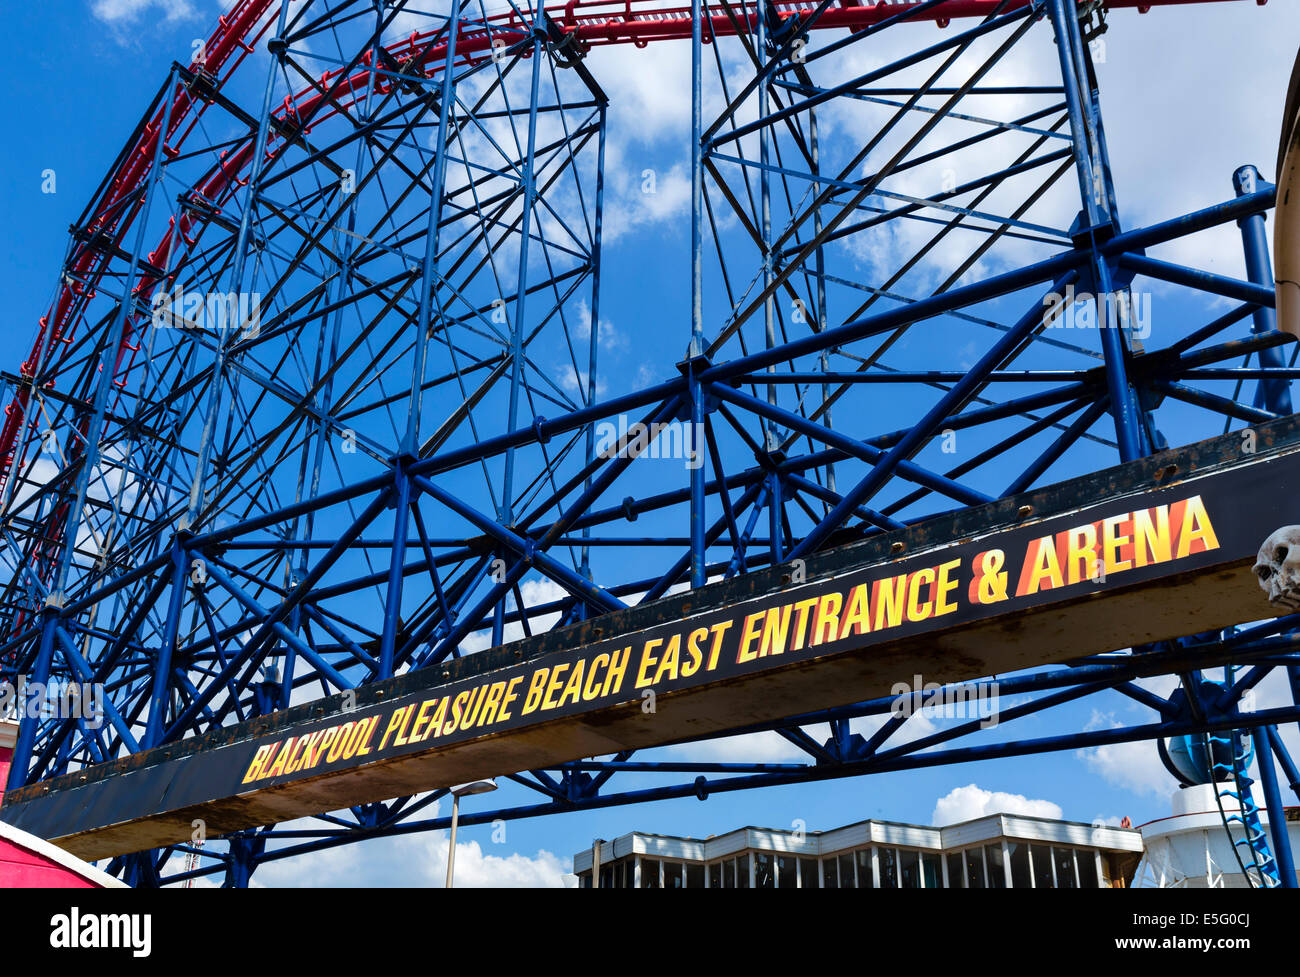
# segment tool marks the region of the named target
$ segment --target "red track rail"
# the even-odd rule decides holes
[[[179,86],[171,96],[170,114],[161,103],[151,121],[142,126],[93,209],[86,229],[118,245],[138,213],[142,198],[138,193],[148,179],[160,137],[165,155],[175,156],[207,106]],[[586,46],[629,43],[641,48],[653,41],[687,38],[691,35],[691,7],[665,4],[660,0],[569,0],[545,7],[554,21]],[[72,274],[83,281],[62,287],[48,314],[40,319],[34,348],[19,370],[28,379],[56,358],[73,337],[69,331],[79,308],[92,297],[110,262],[110,249],[82,244],[69,261]],[[210,73],[218,90],[276,21],[273,0],[239,0],[207,41],[205,63],[190,66]],[[881,0],[877,3],[840,0],[841,5],[824,12],[814,29],[866,28],[913,10],[921,0]],[[483,56],[498,36],[515,37],[530,27],[512,11],[462,25],[456,51],[468,61]],[[246,181],[239,178],[252,162],[253,141],[227,156],[193,192],[215,206]],[[39,423],[27,417],[31,388],[20,386],[6,410],[0,434],[0,487],[10,478],[21,427]],[[436,73],[444,58],[444,45],[431,42],[437,31],[413,34],[387,49],[397,61]],[[937,8],[912,15],[945,28],[951,20],[987,17],[1000,7],[1000,0],[951,0]],[[316,114],[332,101],[313,88],[285,99],[275,114],[301,123],[306,131],[333,113]],[[755,0],[738,0],[733,5],[734,21],[724,13],[708,17],[704,26],[705,41],[755,29]],[[165,262],[178,240],[190,247],[194,221],[188,215],[172,225],[149,257],[151,265]],[[368,70],[340,80],[341,69],[321,76],[321,86],[341,104],[367,84]],[[1135,8],[1144,13],[1152,7],[1204,3],[1246,2],[1250,0],[1107,0],[1108,9]],[[138,349],[130,317],[113,366],[116,377]],[[816,4],[776,0],[775,9],[784,17],[809,15]],[[143,276],[135,290],[146,302],[160,279]],[[1025,8],[1031,0],[1010,0],[1003,12]],[[163,117],[169,118],[166,134],[160,132]],[[268,158],[275,150],[273,140],[267,145]],[[57,527],[48,544],[57,545]]]

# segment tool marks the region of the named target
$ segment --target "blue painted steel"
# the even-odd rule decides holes
[[[906,21],[938,0],[850,34],[809,33],[830,0],[797,22],[770,5],[745,8],[754,21],[723,57],[701,0],[692,0],[689,277],[680,327],[666,310],[653,320],[663,359],[629,385],[599,362],[603,309],[628,314],[601,291],[608,100],[564,23],[529,9],[476,49],[477,5],[374,4],[373,17],[328,1],[278,12],[268,74],[250,112],[219,86],[209,106],[250,153],[228,194],[208,200],[211,172],[192,168],[232,147],[180,153],[158,138],[131,245],[108,250],[98,306],[84,293],[74,333],[105,340],[0,377],[0,390],[32,392],[71,456],[37,479],[44,420],[28,416],[0,517],[11,582],[0,596],[0,676],[103,682],[109,693],[102,727],[64,716],[22,724],[9,784],[15,787],[334,692],[717,579],[795,560],[823,548],[1147,454],[1168,437],[1184,441],[1290,413],[1295,368],[1276,329],[1264,226],[1277,192],[1248,167],[1235,174],[1236,198],[1146,227],[1124,229],[1108,159],[1099,88],[1075,2],[1046,0],[931,36]],[[1007,739],[995,741],[969,721],[909,740],[895,716],[866,738],[851,723],[891,712],[889,697],[734,732],[776,732],[806,755],[801,763],[726,763],[628,754],[506,775],[516,798],[461,818],[463,825],[1121,742],[1232,731],[1240,698],[1278,667],[1300,688],[1300,619],[1293,615],[1187,645],[1176,642],[999,679],[998,694],[1027,698],[1000,712]],[[258,865],[359,840],[445,827],[423,814],[442,791],[225,839],[122,858],[113,867],[139,885],[219,874],[245,886]],[[162,268],[161,286],[259,292],[266,303],[257,334],[198,338],[151,329],[131,290]],[[1201,304],[1183,331],[1142,340],[1104,324],[1109,297],[1138,295],[1150,280],[1171,283]],[[1126,696],[1157,716],[1145,726],[1016,738],[1017,722],[1106,691]],[[1146,250],[1236,220],[1246,253],[1246,281],[1149,257]],[[1195,715],[1135,683],[1141,677],[1229,659],[1251,666]],[[666,428],[685,423],[694,455],[667,464],[631,433],[602,449],[597,426]],[[1042,83],[998,86],[994,71],[1030,45],[1057,47]],[[1044,299],[1069,287],[1091,295],[1096,326],[1084,336],[1049,317]],[[197,71],[177,68],[131,145],[168,126],[172,88],[204,84]],[[1294,706],[1249,716],[1298,791],[1300,778],[1268,726],[1300,719]],[[338,72],[303,97],[291,86],[317,50],[341,51]],[[870,120],[860,138],[817,126],[830,109]],[[865,73],[846,62],[869,45],[891,59]],[[882,268],[857,260],[880,236],[893,242]],[[157,193],[164,177],[194,187],[183,206]],[[989,94],[1038,100],[1002,119]],[[169,250],[146,254],[146,239],[170,219]],[[1061,179],[1078,187],[1060,213],[1047,192]],[[118,491],[97,494],[97,464],[121,479]],[[88,225],[73,236],[65,271],[92,239]],[[397,15],[419,11],[415,39]],[[1272,814],[1277,783],[1260,774]],[[176,870],[197,849],[198,869]]]
[[[1263,213],[1255,213],[1239,219],[1238,224],[1242,235],[1248,280],[1267,289],[1272,289],[1273,276]],[[1284,379],[1262,379],[1258,385],[1253,403],[1257,407],[1264,407],[1278,414],[1292,414],[1292,404],[1289,385]],[[1257,169],[1252,166],[1238,168],[1233,180],[1238,197],[1255,192],[1262,181]],[[1255,334],[1264,334],[1277,330],[1276,315],[1271,305],[1262,305],[1254,311],[1253,321]],[[1280,348],[1274,347],[1260,351],[1260,363],[1267,369],[1283,369],[1287,364]]]
[[[1253,731],[1255,751],[1259,768],[1260,781],[1264,789],[1272,842],[1281,888],[1297,888],[1297,880],[1286,815],[1278,785],[1274,761],[1273,745],[1279,736],[1275,726],[1258,726]]]

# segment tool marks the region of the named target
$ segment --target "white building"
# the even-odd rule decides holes
[[[1245,837],[1240,824],[1233,822],[1231,840],[1224,824],[1224,815],[1231,817],[1239,813],[1239,805],[1225,796],[1221,812],[1213,785],[1198,785],[1179,790],[1172,796],[1172,816],[1143,824],[1140,829],[1146,850],[1133,881],[1134,887],[1241,888],[1260,884],[1253,871],[1249,880],[1242,870],[1242,861],[1248,869],[1253,862],[1245,846],[1239,846],[1235,855],[1233,841]],[[1286,810],[1288,835],[1292,851],[1300,850],[1300,808],[1290,808]],[[1274,843],[1266,811],[1261,810],[1260,817],[1264,827],[1269,830],[1269,845]]]
[[[1143,850],[1143,836],[1136,830],[999,813],[942,828],[869,820],[827,831],[798,832],[746,827],[704,840],[633,832],[598,844],[573,856],[573,869],[582,887],[591,887],[594,873],[604,888],[924,888],[955,887],[978,888],[1035,887],[1039,888],[1122,887],[1131,878]]]

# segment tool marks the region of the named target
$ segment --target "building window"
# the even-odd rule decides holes
[[[671,889],[678,889],[683,888],[683,864],[678,862],[668,861],[664,861],[663,866],[664,888]]]
[[[1073,849],[1067,848],[1053,848],[1053,854],[1055,859],[1056,877],[1056,885],[1060,888],[1078,888],[1078,882],[1075,870],[1075,853]]]
[[[898,888],[898,850],[893,848],[881,847],[877,849],[877,864],[879,875],[878,884],[880,888]]]
[[[985,846],[985,859],[987,867],[988,883],[988,888],[1005,888],[1007,884],[1003,854],[1003,849],[1001,843],[994,843]]]
[[[857,869],[857,888],[871,888],[876,886],[876,882],[871,849],[859,849],[855,854]]]
[[[822,870],[824,882],[824,887],[832,889],[839,888],[838,860],[835,856],[822,860]]]
[[[820,858],[769,850],[755,850],[711,862],[657,858],[631,855],[601,863],[598,880],[590,869],[576,874],[579,888],[824,888],[886,888],[890,889],[953,888],[1104,888],[1110,885],[1105,852],[1097,849],[1033,843],[1005,838],[995,842],[942,852],[881,845],[852,849]]]
[[[960,888],[964,887],[965,874],[962,857],[960,853],[955,852],[947,854],[946,859],[948,876],[947,885],[951,888]]]
[[[942,872],[939,857],[933,854],[921,854],[920,858],[922,870],[922,883],[924,888],[935,889],[942,887]]]
[[[805,858],[799,859],[800,877],[800,885],[804,888],[820,888],[820,880],[817,860]]]
[[[792,856],[776,856],[777,870],[777,887],[785,889],[798,887],[798,876],[797,859]]]
[[[1079,873],[1080,886],[1084,888],[1096,888],[1100,887],[1097,870],[1097,853],[1092,850],[1081,849],[1077,851],[1077,865]]]
[[[863,881],[859,884],[855,871],[854,857],[853,853],[841,853],[838,857],[838,865],[840,884],[841,888],[867,887],[870,883],[870,865],[868,860],[867,869],[863,876]]]
[[[898,852],[901,887],[907,889],[922,888],[919,852],[903,849]]]
[[[1035,888],[1055,888],[1050,848],[1040,845],[1032,845],[1030,848]]]
[[[1028,845],[1022,842],[1009,842],[1012,878],[1012,885],[1016,888],[1032,888],[1032,878],[1030,870]]]
[[[983,852],[981,848],[974,848],[965,850],[966,888],[986,888],[986,883],[984,865]]]
[[[640,863],[641,888],[660,888],[660,864],[658,860],[641,858]]]

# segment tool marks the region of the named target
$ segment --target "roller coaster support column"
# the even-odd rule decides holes
[[[1241,232],[1247,277],[1250,282],[1270,287],[1274,281],[1267,240],[1265,215],[1261,212],[1254,212],[1237,220]],[[1293,409],[1289,380],[1283,378],[1263,378],[1258,383],[1252,405],[1282,414],[1291,414]],[[1252,165],[1241,166],[1233,175],[1233,185],[1238,198],[1256,193],[1262,181],[1257,168]],[[1260,305],[1253,314],[1253,332],[1257,335],[1277,330],[1276,308]],[[1270,347],[1260,350],[1260,366],[1272,369],[1286,369],[1287,363],[1281,347]],[[1300,668],[1289,664],[1287,672],[1294,702],[1300,703]]]
[[[1095,295],[1108,391],[1121,460],[1129,461],[1148,453],[1143,447],[1135,396],[1126,374],[1126,342],[1120,329],[1108,327],[1109,296],[1113,294],[1112,272],[1100,249],[1118,229],[1098,108],[1097,93],[1090,79],[1088,51],[1080,32],[1073,0],[1047,0],[1054,28],[1083,206],[1077,246],[1092,250],[1092,289]]]
[[[522,175],[522,204],[519,261],[514,311],[509,323],[510,335],[511,381],[509,399],[508,430],[516,430],[523,363],[529,245],[532,232],[532,214],[536,192],[536,159],[537,113],[541,63],[546,51],[545,43],[546,31],[543,25],[544,9],[535,9],[532,30],[532,66],[526,150]],[[507,528],[514,524],[513,493],[516,448],[512,445],[506,452],[500,516],[500,523]],[[499,601],[493,609],[492,644],[497,646],[504,642],[504,601]],[[598,322],[592,321],[592,330],[598,329]],[[510,581],[511,588],[517,583],[515,579]]]
[[[125,332],[128,314],[135,314],[135,292],[145,241],[144,236],[148,215],[162,177],[162,161],[172,102],[164,97],[164,110],[154,151],[150,181],[146,187],[129,272],[122,283],[122,289],[110,334],[102,349],[94,404],[85,434],[85,443],[71,503],[67,513],[60,559],[43,615],[40,645],[31,681],[44,687],[50,677],[55,639],[63,601],[63,591],[75,551],[90,481],[101,460],[100,443],[110,394],[114,387],[116,356]],[[23,716],[8,775],[8,787],[22,786],[30,768],[38,720]],[[172,69],[163,91],[170,94],[176,83],[176,71]]]
[[[321,318],[319,342],[311,385],[319,390],[319,410],[310,424],[312,434],[304,439],[296,503],[319,495],[329,441],[335,432],[332,411],[336,373],[331,367],[339,356],[339,340],[343,330],[346,306],[345,297],[351,293],[356,266],[357,226],[361,188],[367,180],[365,166],[368,161],[365,140],[358,140],[352,167],[353,182],[347,207],[346,230],[339,252],[329,304],[336,307],[332,316]],[[283,668],[278,670],[279,686],[278,708],[287,709],[291,703],[297,659],[295,650],[289,645],[283,648]],[[373,102],[376,91],[380,58],[371,56],[365,93],[359,118],[362,125],[373,125]],[[297,541],[301,522],[304,544],[314,538],[316,513],[310,510],[291,521],[290,538]],[[304,545],[299,551],[297,564],[291,572],[286,559],[286,586],[292,588],[307,574],[311,547]],[[388,0],[373,0],[375,8],[371,50],[380,48]],[[301,632],[303,611],[296,607],[290,618],[290,629],[295,633]],[[276,659],[268,655],[268,665]]]
[[[29,716],[27,700],[18,701],[20,722],[7,779],[6,790],[11,790],[25,785],[40,718]],[[32,674],[28,678],[29,685],[39,683],[42,688],[49,680],[51,669],[56,629],[58,623],[60,608],[50,603],[42,612],[41,633],[39,649]]]
[[[1268,248],[1265,215],[1257,211],[1237,221],[1242,237],[1247,276],[1250,282],[1268,287],[1272,286],[1274,280]],[[1286,378],[1266,378],[1259,381],[1253,405],[1281,414],[1290,414],[1293,410],[1289,382]],[[1240,168],[1234,173],[1233,183],[1238,198],[1258,191],[1261,178],[1255,166],[1248,165]],[[1277,329],[1276,312],[1273,307],[1259,306],[1253,314],[1253,332],[1257,334],[1267,333]],[[1287,364],[1282,347],[1273,346],[1260,350],[1260,366],[1273,369],[1285,369]]]
[[[256,831],[241,831],[229,837],[229,853],[226,860],[226,876],[222,888],[247,888],[253,871],[258,865],[265,848],[265,835]]]
[[[1271,738],[1275,756],[1292,791],[1299,800],[1300,798],[1300,773],[1279,735]]]
[[[528,121],[527,147],[522,176],[522,203],[519,258],[515,302],[510,328],[511,338],[511,379],[508,430],[516,430],[523,361],[529,244],[532,231],[532,214],[536,189],[536,167],[537,109],[541,63],[545,55],[545,32],[539,19],[534,21],[531,53],[532,65]],[[513,446],[506,453],[502,509],[502,521],[505,526],[513,524],[513,479],[516,452]],[[535,17],[542,17],[542,11],[538,10]]]
[[[125,334],[128,314],[138,315],[135,296],[149,214],[162,178],[163,151],[170,122],[172,101],[165,99],[165,106],[154,151],[150,180],[145,188],[129,272],[125,277],[110,333],[102,348],[94,404],[85,434],[81,466],[64,530],[62,555],[52,587],[51,597],[61,599],[77,542],[84,506],[92,477],[101,460],[100,446],[110,394],[115,385],[118,352]],[[173,67],[163,92],[170,93],[176,84],[176,72]],[[68,445],[68,454],[72,455],[72,444]]]
[[[1275,726],[1259,726],[1252,730],[1260,780],[1264,790],[1275,859],[1283,888],[1297,888],[1297,882],[1285,811],[1281,798],[1276,773],[1273,747],[1279,734]]]
[[[460,25],[461,3],[457,0],[452,4],[447,29],[445,64],[442,72],[434,169],[426,230],[416,333],[414,339],[414,361],[407,421],[398,458],[393,458],[394,490],[393,544],[388,579],[388,593],[380,645],[377,679],[389,678],[393,674],[397,635],[400,624],[407,538],[411,508],[415,503],[409,464],[418,456],[428,349],[432,333],[431,321],[439,268],[438,257],[446,172],[448,130],[455,90],[454,77],[457,37]],[[520,343],[527,254],[528,217],[531,209],[532,152],[536,112],[535,105],[530,115],[529,171],[524,206],[524,240],[520,259],[518,307],[512,343]],[[517,381],[522,350],[516,349],[513,373]],[[511,387],[511,415],[513,423],[518,388]],[[510,479],[507,475],[504,505],[509,513]],[[536,102],[537,66],[535,62],[533,90]],[[534,58],[540,58],[540,52],[535,49]]]
[[[592,292],[588,358],[588,407],[596,402],[600,311],[600,291],[603,224],[604,172],[606,153],[606,132],[607,108],[603,101],[600,108],[599,135],[593,227],[594,231],[594,252],[592,256],[592,272],[594,284]],[[589,471],[593,469],[596,457],[595,444],[595,425],[588,425],[586,433],[586,464]],[[590,562],[590,547],[583,545],[581,552],[580,573],[589,581],[593,580]],[[579,602],[576,606],[581,619],[587,618],[587,604]],[[584,540],[590,539],[591,527],[585,524],[581,533]],[[593,477],[589,474],[584,481],[584,490],[590,491]],[[701,498],[703,493],[703,482],[701,478],[700,487]]]
[[[827,306],[827,294],[825,276],[825,248],[819,243],[814,256],[814,264],[816,283],[816,307],[813,314],[813,330],[820,333],[831,322]],[[816,178],[820,176],[820,161],[817,117],[816,109],[809,111],[809,148],[814,179],[811,190],[815,202],[820,200],[823,186]],[[833,428],[832,412],[829,406],[830,386],[822,383],[821,387],[823,422],[827,428]],[[825,233],[821,206],[814,202],[813,227],[815,240],[822,241]],[[826,488],[833,493],[837,491],[834,464],[829,461],[825,467]],[[819,358],[820,369],[825,373],[830,373],[829,353],[823,348]]]
[[[692,589],[706,584],[706,471],[701,453],[704,447],[699,442],[704,423],[703,390],[697,373],[705,348],[703,330],[702,292],[703,152],[702,85],[702,0],[692,0],[692,70],[691,206],[691,335],[688,353],[687,375],[691,426],[692,447],[698,457],[690,471],[690,576]]]
[[[765,348],[770,351],[777,346],[775,315],[775,290],[773,286],[770,147],[771,134],[770,128],[766,123],[757,130],[759,143],[760,225],[762,240],[762,271]],[[773,463],[767,476],[770,484],[768,505],[769,547],[770,559],[774,564],[783,562],[784,494],[780,474]],[[756,25],[755,46],[758,56],[764,60],[770,57],[768,12],[771,8],[765,2],[756,5]],[[768,458],[777,462],[783,435],[773,417],[763,417],[764,449]],[[769,89],[770,67],[763,67],[757,91],[758,101],[758,119],[767,120],[769,113]],[[770,382],[767,386],[767,403],[774,407],[778,405],[776,386]],[[767,366],[768,374],[774,374],[778,368],[774,362]]]
[[[229,291],[242,292],[253,218],[266,159],[266,150],[271,122],[272,98],[277,71],[282,70],[282,57],[286,47],[283,37],[291,4],[286,3],[281,6],[275,38],[267,46],[272,52],[255,141],[245,203],[241,214],[232,261]],[[194,469],[189,505],[181,523],[181,529],[194,530],[203,505],[208,469],[223,399],[222,394],[229,351],[232,316],[223,316],[221,333],[218,338],[212,372],[211,387],[204,413],[204,421]]]
[[[189,555],[183,544],[189,536],[188,532],[182,531],[173,538],[171,557],[172,567],[171,592],[163,636],[155,663],[146,729],[141,745],[147,749],[160,745],[166,726],[166,712],[170,697],[172,663],[179,633],[180,617],[183,607]]]

